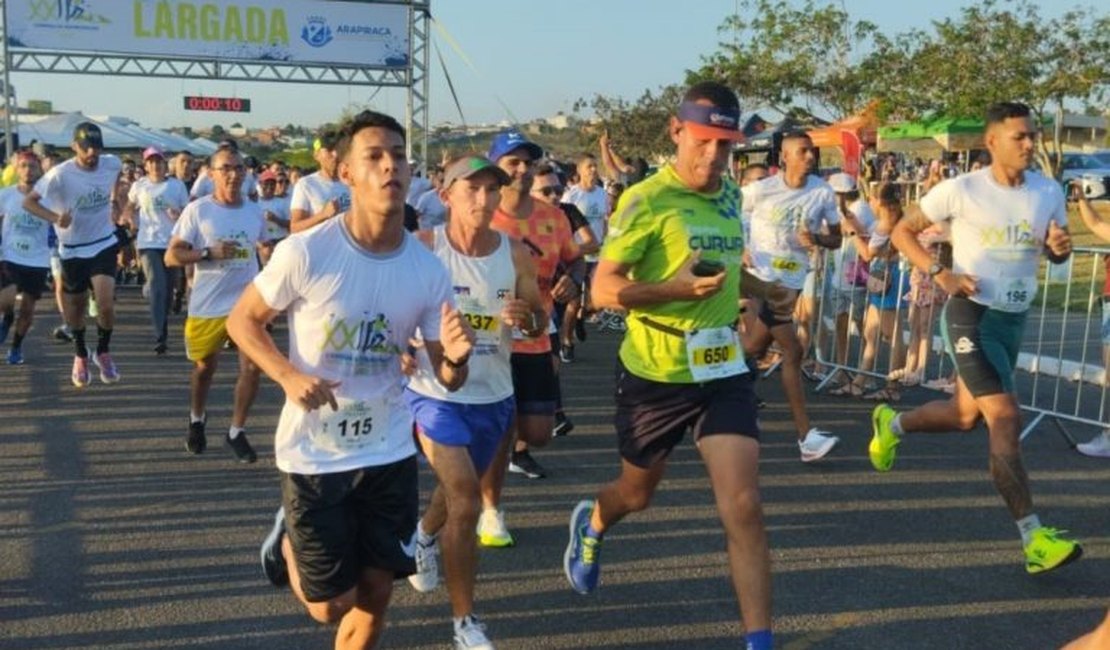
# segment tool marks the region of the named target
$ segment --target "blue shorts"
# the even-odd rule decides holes
[[[406,388],[404,395],[420,433],[438,443],[446,446],[467,447],[477,473],[481,475],[491,462],[499,444],[509,428],[515,409],[515,399],[511,397],[490,404],[461,404],[427,397]]]

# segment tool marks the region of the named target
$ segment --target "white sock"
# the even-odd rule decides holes
[[[436,537],[425,532],[422,520],[418,523],[417,530],[417,542],[424,546],[428,546],[435,541]]]
[[[1028,545],[1031,540],[1033,532],[1042,526],[1036,514],[1032,514],[1015,522],[1022,536],[1023,545]]]
[[[901,419],[902,415],[901,413],[898,413],[891,422],[890,426],[891,430],[897,437],[901,437],[905,432],[902,427]]]
[[[193,423],[204,422],[206,414],[199,415],[190,411],[190,421]]]
[[[230,426],[228,435],[229,439],[235,439],[246,430],[241,427]]]

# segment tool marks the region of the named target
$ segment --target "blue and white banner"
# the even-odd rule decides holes
[[[374,68],[406,68],[410,60],[408,5],[314,0],[9,0],[5,4],[8,45],[13,48],[255,61],[277,61],[291,63],[321,63]]]

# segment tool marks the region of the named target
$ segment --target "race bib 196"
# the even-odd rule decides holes
[[[1019,277],[1015,278],[997,277],[991,283],[994,294],[991,298],[990,307],[1000,311],[1015,313],[1027,311],[1036,296],[1037,288],[1037,277]]]

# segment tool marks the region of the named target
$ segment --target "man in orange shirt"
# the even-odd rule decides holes
[[[479,519],[478,534],[482,546],[502,547],[511,546],[514,542],[506,528],[500,507],[500,494],[506,469],[533,478],[543,478],[546,473],[527,451],[529,446],[541,447],[547,444],[552,436],[557,388],[551,354],[551,343],[547,333],[535,338],[527,337],[515,330],[511,359],[516,408],[512,435],[506,436],[490,468],[482,478],[483,511]],[[547,312],[552,313],[554,300],[564,301],[573,297],[577,284],[569,273],[554,281],[559,264],[569,265],[581,257],[581,252],[573,237],[567,218],[558,208],[533,200],[530,194],[533,164],[542,156],[542,149],[514,129],[495,135],[488,155],[511,179],[509,184],[502,187],[500,203],[493,217],[491,227],[521,241],[531,253],[536,264],[539,289]],[[515,443],[509,462],[508,446]]]

